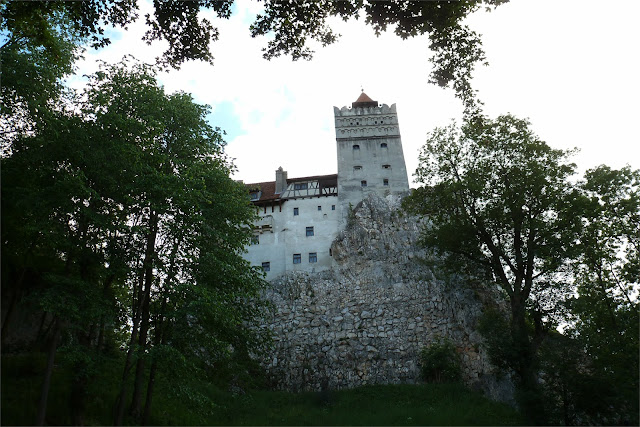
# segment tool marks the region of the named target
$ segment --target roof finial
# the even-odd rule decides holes
[[[362,83],[361,85],[361,92],[363,93],[364,92]]]

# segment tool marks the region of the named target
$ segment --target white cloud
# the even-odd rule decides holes
[[[309,62],[279,58],[269,61],[262,59],[261,50],[268,43],[266,38],[251,39],[248,26],[262,6],[257,1],[237,0],[237,12],[229,20],[211,19],[220,31],[220,39],[213,44],[214,65],[193,62],[160,77],[167,91],[183,90],[192,93],[197,101],[212,105],[214,124],[221,127],[241,125],[243,132],[229,142],[227,151],[235,160],[239,170],[235,178],[250,182],[273,180],[275,168],[282,166],[291,177],[336,173],[336,154],[332,107],[348,105],[359,96],[361,85],[374,100],[397,105],[407,167],[410,174],[416,169],[418,153],[429,131],[461,117],[462,107],[451,91],[427,84],[430,70],[428,43],[426,36],[402,41],[390,32],[376,38],[372,29],[362,22],[333,20],[334,29],[343,35],[335,45],[317,49],[315,58]],[[555,148],[579,147],[583,150],[576,160],[583,169],[603,162],[618,167],[628,162],[634,167],[640,167],[640,152],[636,130],[639,70],[636,52],[639,33],[633,18],[639,16],[640,2],[621,1],[603,6],[601,2],[579,0],[558,2],[535,0],[520,0],[501,6],[491,13],[481,13],[469,19],[470,25],[482,34],[490,65],[477,70],[474,82],[490,116],[511,112],[520,117],[529,117],[536,132]],[[149,61],[162,52],[162,46],[149,47],[139,40],[145,30],[142,19],[120,39],[96,54],[90,54],[82,65],[82,72],[93,71],[96,57],[117,62],[126,52]],[[215,123],[216,104],[233,105],[234,123]]]

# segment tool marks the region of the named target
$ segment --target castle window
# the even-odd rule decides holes
[[[259,244],[259,236],[257,235],[253,235],[251,238],[251,243],[252,245],[256,245]]]
[[[317,261],[317,253],[309,253],[309,263],[316,263]]]
[[[383,167],[381,168],[386,169],[391,169],[391,165],[387,164],[381,166]]]
[[[270,271],[270,262],[262,262],[262,265],[263,271],[267,272]]]
[[[362,181],[361,182],[361,187],[365,187],[367,186],[367,182],[368,181],[364,180]]]
[[[318,211],[321,211],[322,209],[321,205],[320,207],[319,205],[317,208]]]
[[[361,147],[357,144],[356,144],[354,145],[353,146],[353,150],[359,150],[360,148]]]
[[[362,170],[362,166],[354,166],[354,171],[357,171]]]
[[[314,236],[314,227],[312,226],[308,227],[306,227],[306,235],[307,237]]]
[[[334,211],[335,211],[336,206],[334,205],[333,204],[331,208],[333,212]]]
[[[383,185],[385,186],[389,186],[389,180],[387,179],[383,179]]]
[[[383,148],[388,148],[388,147],[387,143],[381,143],[380,147]]]
[[[329,255],[332,256],[332,250],[330,247],[329,251]]]
[[[301,254],[293,254],[293,264],[300,264],[301,262]]]
[[[293,214],[294,216],[298,216],[299,214],[299,209],[300,208],[297,207],[293,208]]]
[[[308,187],[308,183],[295,183],[294,186],[294,190],[306,190]]]

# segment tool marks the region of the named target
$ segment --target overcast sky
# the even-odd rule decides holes
[[[267,42],[266,38],[251,39],[248,28],[262,5],[254,0],[237,0],[230,20],[212,19],[220,31],[220,39],[213,44],[214,65],[192,62],[159,77],[168,92],[181,90],[193,94],[197,102],[212,105],[210,123],[227,131],[227,151],[239,169],[233,178],[251,182],[275,180],[275,169],[281,166],[293,177],[337,173],[333,106],[343,107],[356,100],[362,88],[373,99],[381,103],[396,104],[409,180],[413,181],[419,151],[431,129],[461,119],[462,107],[451,91],[428,84],[430,53],[426,36],[403,41],[390,32],[378,37],[361,21],[333,21],[332,27],[342,35],[337,43],[326,48],[318,47],[313,60],[292,62],[290,58],[262,60],[261,49]],[[580,148],[574,159],[581,171],[603,163],[618,168],[627,164],[640,169],[639,107],[640,93],[640,58],[638,54],[640,1],[613,0],[609,2],[585,0],[513,0],[490,13],[480,12],[468,19],[469,26],[483,35],[483,43],[490,65],[476,70],[473,83],[485,105],[485,113],[492,117],[509,112],[521,118],[529,118],[536,133],[554,148]],[[79,75],[95,71],[97,58],[116,63],[125,53],[149,62],[162,51],[162,45],[147,46],[140,39],[145,30],[142,18],[126,32],[118,29],[109,32],[114,40],[111,46],[97,51],[88,50],[79,65]],[[141,2],[141,17],[150,9],[149,3]],[[77,87],[83,82],[77,77],[70,82]]]

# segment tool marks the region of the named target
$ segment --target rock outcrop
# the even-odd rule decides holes
[[[508,378],[500,378],[491,364],[476,326],[483,307],[481,300],[488,297],[452,280],[439,280],[425,261],[429,255],[417,243],[421,224],[418,218],[405,215],[400,208],[400,197],[371,195],[357,205],[349,215],[348,225],[331,245],[336,266],[331,272],[290,274],[273,281],[268,297],[276,307],[275,315],[267,322],[274,334],[275,346],[266,363],[268,372],[278,388],[292,390],[314,390],[348,388],[366,384],[395,383],[416,383],[420,376],[419,355],[422,348],[439,337],[446,337],[453,342],[461,356],[464,382],[482,390],[493,399],[512,401],[513,387]]]

